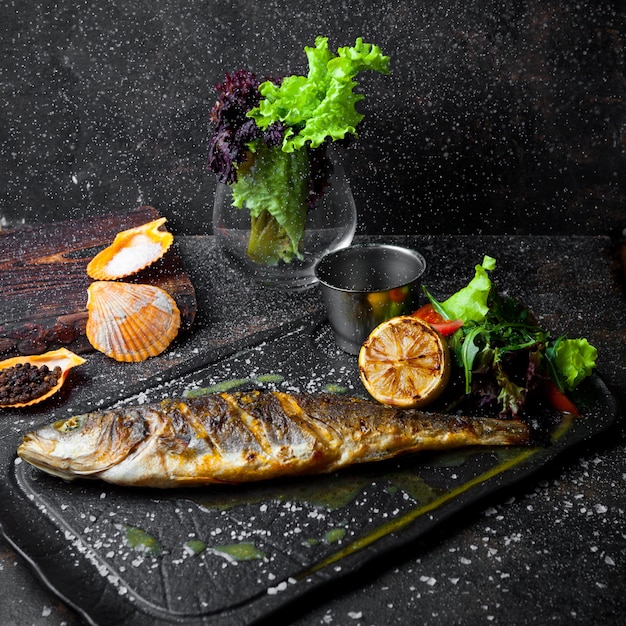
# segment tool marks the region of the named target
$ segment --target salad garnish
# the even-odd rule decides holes
[[[597,351],[585,338],[570,339],[563,336],[553,339],[550,332],[540,327],[529,309],[510,296],[501,296],[488,274],[496,268],[496,259],[486,255],[481,264],[475,266],[475,275],[469,284],[443,301],[439,301],[424,286],[424,291],[429,301],[429,311],[437,313],[442,322],[457,320],[457,326],[448,337],[448,343],[462,372],[463,393],[459,401],[470,401],[481,407],[496,407],[501,417],[518,417],[524,410],[528,402],[539,397],[545,398],[559,411],[578,413],[578,409],[567,395],[595,370]]]
[[[364,117],[355,106],[365,96],[354,92],[356,76],[365,69],[389,74],[389,57],[384,55],[379,47],[358,38],[353,47],[339,47],[336,54],[329,49],[327,37],[316,37],[315,47],[305,47],[309,68],[307,76],[296,75],[261,81],[252,71],[242,70],[227,75],[223,83],[216,85],[219,98],[211,111],[210,118],[214,125],[209,147],[209,168],[216,173],[219,182],[229,184],[233,191],[233,206],[249,210],[251,218],[251,233],[248,249],[249,258],[259,263],[272,265],[302,257],[302,245],[307,213],[323,191],[330,168],[323,149],[327,143],[341,141],[357,136],[357,126]]]

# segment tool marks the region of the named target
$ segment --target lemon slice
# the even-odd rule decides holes
[[[451,368],[449,350],[446,342],[440,334],[427,323],[414,316],[400,316],[389,319],[375,328],[361,347],[358,360],[360,376],[365,387],[372,397],[384,404],[404,408],[414,408],[421,407],[435,400],[444,390],[449,380]]]

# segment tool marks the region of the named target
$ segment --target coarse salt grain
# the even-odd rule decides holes
[[[161,253],[161,245],[150,240],[146,235],[141,234],[133,237],[128,246],[119,251],[108,263],[106,267],[108,273],[112,275],[120,275],[132,273],[144,267],[154,261]]]

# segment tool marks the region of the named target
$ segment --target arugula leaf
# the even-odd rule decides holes
[[[481,350],[475,343],[477,337],[485,332],[480,326],[475,326],[466,334],[460,334],[464,338],[458,345],[458,347],[455,351],[457,358],[464,370],[465,386],[466,393],[470,393],[474,360]]]

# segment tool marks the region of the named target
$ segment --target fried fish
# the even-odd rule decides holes
[[[387,459],[406,453],[480,445],[491,446],[527,444],[529,439],[529,427],[521,421],[466,417],[391,408],[366,400],[330,394],[285,393],[255,390],[248,392],[210,394],[199,398],[168,399],[155,404],[123,407],[79,415],[47,425],[27,434],[18,448],[18,455],[33,466],[64,479],[89,478],[120,485],[163,488],[257,481],[287,476],[331,472],[350,465]]]

